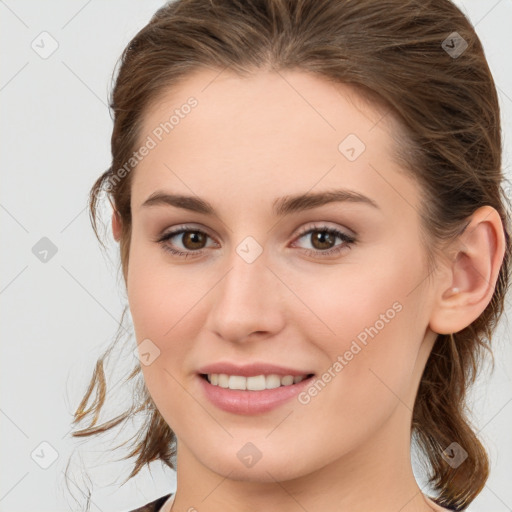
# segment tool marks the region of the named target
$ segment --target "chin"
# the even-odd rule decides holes
[[[308,471],[308,468],[299,466],[293,456],[286,454],[281,450],[272,457],[262,454],[260,459],[250,465],[250,462],[244,463],[241,455],[242,462],[237,455],[231,457],[224,452],[213,456],[212,460],[204,460],[201,462],[212,471],[224,477],[228,477],[233,480],[241,481],[265,483],[274,483],[277,481],[283,481],[295,479],[305,475]]]

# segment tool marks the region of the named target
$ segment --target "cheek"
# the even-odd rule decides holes
[[[404,336],[397,336],[403,329],[407,330],[413,325],[421,306],[419,302],[422,293],[413,291],[425,278],[424,272],[419,263],[415,263],[405,266],[402,261],[420,262],[412,248],[410,256],[403,255],[399,258],[391,251],[381,251],[360,262],[346,265],[341,264],[337,269],[325,269],[315,274],[302,273],[291,278],[294,282],[294,290],[308,309],[302,315],[297,314],[296,320],[300,321],[303,329],[310,332],[312,340],[316,340],[320,346],[328,347],[328,352],[334,355],[348,349],[352,340],[359,340],[363,346],[365,341],[377,337],[390,338],[389,343],[397,345]]]
[[[424,291],[420,285],[426,277],[417,246],[411,245],[399,252],[400,258],[392,250],[374,254],[371,261],[345,267],[329,275],[329,279],[317,280],[312,278],[297,280],[301,285],[296,294],[307,298],[308,313],[298,317],[301,329],[326,357],[324,371],[335,375],[330,399],[364,415],[365,408],[361,404],[373,404],[378,409],[384,410],[396,398],[390,390],[395,390],[398,394],[407,392],[427,323],[422,304]],[[404,260],[412,263],[404,266]],[[331,377],[325,374],[325,381]]]
[[[177,330],[187,324],[187,315],[199,300],[204,291],[194,286],[195,280],[179,266],[169,265],[163,254],[163,249],[153,247],[147,242],[139,242],[135,239],[131,246],[127,283],[129,305],[138,341],[144,338],[154,338],[162,341],[170,337],[174,337]]]
[[[192,274],[189,266],[186,273],[181,265],[170,265],[160,248],[156,249],[147,243],[132,243],[128,275],[128,298],[136,339],[139,344],[150,341],[158,348],[154,349],[158,355],[149,365],[141,365],[147,387],[153,399],[161,411],[165,411],[168,422],[182,413],[183,403],[188,403],[189,397],[183,394],[183,386],[188,386],[189,382],[183,381],[190,378],[188,358],[195,339],[199,337],[204,320],[201,300],[209,287],[204,271],[197,270],[197,274]],[[138,353],[142,355],[144,345],[140,345]]]
[[[187,384],[183,381],[182,368],[191,344],[186,342],[197,336],[198,324],[189,321],[194,312],[193,307],[201,298],[201,290],[193,290],[180,267],[173,267],[165,263],[165,259],[153,248],[141,244],[133,243],[130,255],[128,278],[128,299],[136,338],[139,345],[139,353],[143,362],[144,347],[151,347],[150,352],[159,354],[148,364],[141,364],[144,380],[150,395],[167,423],[173,427],[180,424],[180,419],[187,415],[186,406],[191,398],[183,391]],[[146,340],[150,340],[151,344],[145,346]]]

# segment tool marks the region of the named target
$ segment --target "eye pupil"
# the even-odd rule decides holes
[[[196,247],[195,244],[199,244],[204,243],[204,235],[199,232],[189,231],[183,234],[182,242],[187,249],[197,249],[202,247]],[[192,247],[188,247],[186,243],[190,241],[192,245]]]
[[[326,231],[317,231],[317,236],[313,235],[313,246],[314,246],[319,249],[323,249],[332,247],[331,243],[334,243],[333,236],[332,234]],[[316,242],[320,242],[320,247],[316,247]]]

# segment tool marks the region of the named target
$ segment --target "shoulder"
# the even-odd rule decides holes
[[[170,493],[164,496],[163,496],[136,509],[132,510],[128,512],[159,512],[164,504],[171,495],[173,493]]]

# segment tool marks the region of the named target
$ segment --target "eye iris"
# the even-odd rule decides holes
[[[188,249],[198,249],[202,248],[200,243],[204,243],[204,234],[199,232],[190,231],[182,234],[182,241],[184,246]],[[192,246],[188,246],[188,242],[191,242]],[[193,244],[199,244],[199,247],[198,247]]]
[[[326,231],[317,231],[316,237],[313,233],[312,238],[313,246],[318,249],[328,249],[332,247],[331,243],[334,243],[334,238],[335,238],[333,234]],[[317,247],[315,243],[320,242],[321,247]],[[328,244],[326,246],[322,244]]]

